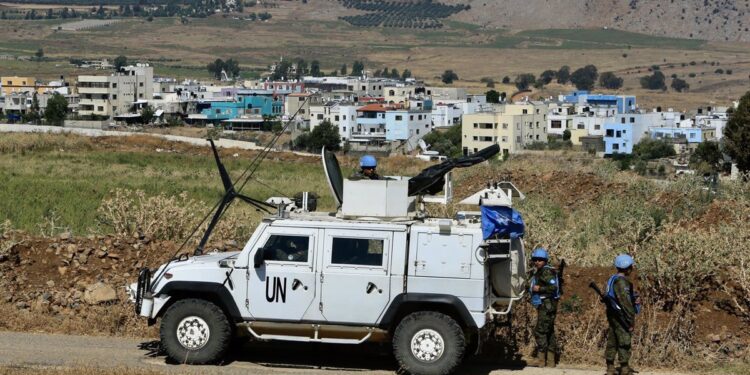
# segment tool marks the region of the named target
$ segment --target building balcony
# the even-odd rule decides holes
[[[108,87],[81,87],[80,85],[77,89],[79,94],[99,94],[108,95],[110,90]]]
[[[364,132],[353,131],[351,135],[352,138],[357,138],[361,139],[365,138],[370,139],[385,139],[386,135],[386,131],[366,132],[362,131]]]

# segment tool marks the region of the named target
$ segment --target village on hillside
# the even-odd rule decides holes
[[[271,66],[264,78],[253,80],[234,79],[230,60],[222,67],[215,67],[217,81],[182,80],[155,76],[153,67],[147,63],[128,65],[115,61],[116,66],[106,60],[87,62],[82,67],[93,69],[95,73],[45,82],[29,76],[0,76],[0,121],[12,124],[59,125],[67,128],[122,129],[181,126],[205,128],[223,132],[220,136],[234,137],[243,132],[288,132],[288,141],[280,148],[315,151],[323,138],[330,148],[383,155],[398,154],[418,155],[427,160],[470,154],[490,145],[499,144],[501,158],[531,150],[556,149],[575,149],[620,160],[624,168],[633,168],[640,173],[662,176],[697,173],[701,162],[717,165],[727,174],[737,174],[729,162],[725,163],[718,148],[729,113],[739,102],[696,108],[686,113],[663,107],[641,108],[635,95],[599,93],[577,90],[549,97],[531,97],[531,91],[522,89],[509,95],[492,90],[478,94],[457,85],[432,86],[406,73],[397,75],[366,70],[361,62],[355,62],[351,72],[327,76],[298,70],[297,64],[282,59]],[[453,83],[447,70],[442,82]],[[651,157],[632,158],[633,153]]]

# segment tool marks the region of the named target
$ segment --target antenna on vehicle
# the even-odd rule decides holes
[[[274,135],[268,143],[256,156],[249,165],[238,178],[237,181],[244,180],[237,189],[234,189],[234,185],[220,160],[215,146],[212,140],[208,140],[211,144],[213,151],[225,189],[225,194],[206,214],[184,241],[167,263],[164,266],[161,271],[153,280],[151,284],[151,288],[157,285],[159,280],[165,273],[169,264],[176,258],[212,213],[216,210],[210,223],[199,245],[194,252],[194,256],[202,254],[203,248],[211,234],[215,225],[228,208],[234,199],[238,197],[259,208],[265,206],[275,208],[275,206],[241,195],[240,192],[253,176],[262,162],[271,150],[280,137],[287,129],[311,97],[307,97],[278,133]],[[234,196],[229,199],[226,198],[231,195]],[[270,211],[260,208],[268,213]],[[247,197],[250,201],[243,199]]]

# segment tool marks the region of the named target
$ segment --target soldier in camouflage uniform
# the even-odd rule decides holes
[[[377,164],[375,157],[369,155],[365,155],[360,158],[360,170],[352,174],[349,178],[349,180],[382,180],[383,178],[377,174],[376,170]]]
[[[559,281],[556,271],[548,265],[549,258],[546,249],[538,248],[532,252],[532,259],[534,266],[534,270],[530,280],[530,287],[531,303],[537,310],[537,320],[534,332],[537,345],[537,355],[528,362],[529,366],[544,367],[546,362],[546,367],[555,367],[555,358],[558,349],[554,330],[559,294]]]
[[[632,334],[636,315],[640,312],[640,300],[631,283],[627,278],[632,272],[634,261],[629,255],[621,254],[616,257],[614,264],[618,272],[608,280],[606,294],[615,299],[620,307],[621,315],[627,324],[627,328],[615,317],[616,311],[607,310],[607,316],[609,327],[605,356],[607,367],[607,375],[616,375],[615,358],[619,355],[620,375],[628,375],[633,374],[633,370],[629,367]]]

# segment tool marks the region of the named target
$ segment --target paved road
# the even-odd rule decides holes
[[[201,146],[209,146],[209,144],[205,139],[192,137],[181,136],[140,132],[130,132],[102,130],[98,129],[75,128],[71,128],[52,126],[30,125],[18,124],[0,124],[0,132],[46,133],[69,133],[92,137],[111,136],[126,136],[141,135],[150,136],[163,139],[170,141],[186,143]],[[265,148],[257,145],[253,142],[240,141],[227,139],[220,139],[215,141],[216,146],[222,148],[234,148],[248,150],[262,150]],[[292,152],[295,154],[307,156],[317,156],[319,155],[301,152]]]
[[[299,374],[306,373],[329,374],[392,374],[396,373],[397,367],[386,347],[373,344],[357,346],[283,343],[248,343],[231,353],[226,364],[219,366],[186,366],[168,363],[164,356],[156,351],[157,343],[147,339],[138,339],[4,332],[0,332],[0,371],[4,367],[83,367],[145,369],[166,373],[235,374]],[[521,363],[514,365],[506,365],[485,359],[473,359],[463,366],[460,372],[466,374],[504,374],[533,375],[547,374],[556,375],[603,375],[603,369],[582,369],[562,368],[552,369],[524,368]],[[676,375],[676,373],[641,371],[640,375]]]

